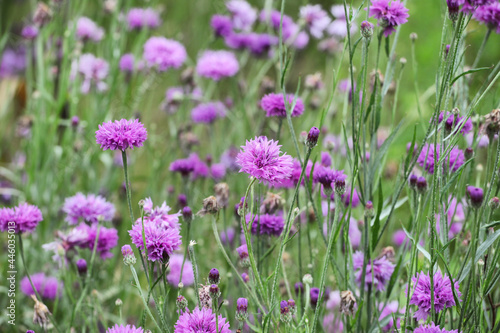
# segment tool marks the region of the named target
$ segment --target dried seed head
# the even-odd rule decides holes
[[[353,294],[350,290],[346,290],[348,291],[342,291],[341,293],[341,297],[340,312],[346,315],[348,315],[353,316],[355,311],[356,305],[356,300]]]
[[[203,208],[196,215],[203,216],[207,214],[214,214],[218,212],[219,211],[221,207],[219,205],[217,200],[215,196],[211,196],[209,197],[204,199],[203,202]]]
[[[34,324],[38,324],[43,327],[49,322],[48,317],[50,314],[50,312],[46,305],[39,301],[37,299],[35,295],[31,295],[31,297],[35,303],[34,306],[33,322]]]
[[[220,207],[225,207],[228,205],[229,199],[229,187],[227,183],[219,183],[214,186],[214,190],[217,202]]]
[[[266,197],[262,203],[260,209],[261,214],[273,214],[278,210],[282,208],[285,202],[285,200],[278,194],[273,193],[271,192],[267,192]]]

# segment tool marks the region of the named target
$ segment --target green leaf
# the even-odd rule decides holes
[[[402,226],[403,230],[408,238],[412,241],[415,246],[416,244],[417,249],[430,261],[431,261],[431,257],[430,255],[420,244],[416,243],[416,241],[415,240],[405,228],[406,227]]]
[[[450,179],[443,187],[441,191],[441,194],[440,199],[443,200],[443,198],[447,196],[449,188],[450,188],[455,181],[456,180],[460,178],[462,173],[464,169],[473,159],[469,159],[455,172],[452,174],[452,178],[451,176]]]
[[[495,232],[495,233],[489,235],[487,239],[477,248],[476,256],[474,262],[475,264],[482,257],[491,245],[493,245],[500,235],[500,229],[496,231]],[[471,268],[471,262],[469,262],[466,267],[465,267],[462,275],[460,276],[459,283],[461,283],[469,273]]]
[[[462,73],[455,77],[450,83],[450,85],[451,85],[461,77],[465,75],[466,75],[477,72],[491,69],[494,67],[492,66],[488,67],[482,67],[474,69],[469,70]]]
[[[494,221],[490,223],[482,227],[486,229],[489,228],[493,228],[497,226],[500,226],[500,221]]]
[[[393,288],[399,275],[402,262],[404,256],[402,255],[400,255],[398,261],[389,281],[386,294],[387,300],[389,299]]]
[[[377,214],[372,227],[372,238],[371,242],[372,244],[372,251],[374,251],[375,246],[376,246],[379,235],[378,235],[380,227],[380,216],[382,211],[383,205],[383,195],[381,181],[379,181],[379,184],[378,189],[379,187],[378,196],[378,201]]]

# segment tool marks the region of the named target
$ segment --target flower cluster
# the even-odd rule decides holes
[[[13,208],[0,208],[0,232],[7,232],[12,229],[18,234],[28,232],[32,232],[43,219],[42,213],[39,208],[33,205],[26,203],[22,203],[17,206]]]

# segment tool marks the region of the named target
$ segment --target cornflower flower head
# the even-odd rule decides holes
[[[482,24],[484,24],[490,29],[496,31],[496,33],[500,33],[500,2],[495,2],[487,4],[477,7],[477,8],[473,15],[474,18]]]
[[[266,117],[281,117],[283,118],[287,116],[285,102],[285,100],[282,94],[271,93],[266,95],[262,98],[260,102],[260,106],[266,113]],[[287,94],[287,102],[291,109],[292,105],[294,109],[290,112],[292,117],[297,117],[303,114],[304,110],[304,105],[302,100],[299,96],[296,99],[293,94]],[[295,99],[295,106],[293,104]]]
[[[61,296],[63,289],[63,283],[57,280],[57,278],[51,276],[47,276],[42,272],[41,272],[30,275],[34,286],[39,295],[44,299],[53,300],[57,297]],[[20,282],[20,289],[26,296],[35,295],[35,293],[27,276],[25,276]]]
[[[330,10],[330,11],[335,18],[328,26],[326,30],[329,35],[344,38],[347,36],[347,28],[345,12],[343,5],[333,5]],[[350,34],[352,35],[357,32],[358,29],[356,25],[351,23]],[[349,14],[350,8],[347,4],[347,11]]]
[[[194,166],[191,160],[189,159],[180,159],[173,161],[170,165],[169,170],[173,172],[178,172],[184,177],[186,177],[190,175],[194,170]]]
[[[278,145],[278,141],[270,140],[266,136],[262,136],[246,142],[246,145],[241,147],[242,149],[237,156],[236,161],[241,167],[240,172],[246,172],[250,177],[254,177],[260,181],[266,182],[272,185],[275,184],[279,184],[291,176],[292,172],[292,167],[293,161],[292,157],[286,154],[281,154],[281,145]]]
[[[218,317],[218,327],[217,327],[215,315],[210,308],[202,307],[201,309],[197,307],[191,312],[188,310],[181,314],[174,327],[174,333],[190,333],[194,332],[215,333],[231,333],[230,326],[226,319],[220,315]]]
[[[39,30],[35,25],[28,25],[22,28],[21,35],[24,39],[31,40],[35,39],[38,36]]]
[[[413,286],[413,292],[410,299],[410,304],[416,305],[418,309],[413,316],[418,320],[426,320],[430,314],[432,308],[431,299],[431,280],[429,274],[425,274],[422,271],[412,278]],[[461,294],[459,290],[459,285],[458,281],[452,282],[447,275],[443,276],[441,271],[435,272],[433,277],[434,291],[434,308],[436,313],[438,313],[444,309],[456,305],[452,288],[454,288],[458,298],[460,301]]]
[[[226,3],[226,7],[231,15],[232,23],[234,29],[238,30],[249,31],[257,18],[257,12],[247,1],[243,0],[231,0]]]
[[[435,156],[435,151],[434,144],[426,144],[423,148],[416,162],[429,173],[433,174],[435,170],[435,164],[439,161],[440,153],[440,147],[439,143],[436,150],[437,156]],[[445,161],[445,168],[447,165],[449,171],[455,172],[464,164],[465,160],[465,156],[463,151],[455,146],[449,153]]]
[[[127,14],[127,17],[126,17],[129,29],[132,30],[146,28],[154,29],[161,25],[161,20],[159,15],[154,9],[150,8],[131,8]]]
[[[369,17],[373,17],[379,20],[379,24],[384,30],[384,34],[386,37],[393,33],[396,27],[403,24],[407,22],[408,16],[409,18],[408,10],[402,2],[394,0],[391,3],[390,0],[372,0],[369,12]]]
[[[279,237],[283,231],[284,225],[284,218],[281,212],[278,215],[264,214],[254,216],[254,220],[252,224],[251,230],[252,234],[257,235],[257,234],[264,235],[274,236]],[[247,224],[251,221],[252,214],[247,214],[246,218]]]
[[[96,142],[101,145],[101,149],[106,150],[119,150],[124,151],[129,148],[132,149],[135,147],[142,147],[144,142],[147,138],[147,131],[143,124],[137,119],[130,120],[124,119],[119,120],[104,122],[95,133],[96,135]]]
[[[226,116],[227,110],[225,106],[222,102],[213,102],[203,103],[199,104],[191,110],[191,117],[193,122],[198,123],[210,124],[214,122],[218,118],[223,118]]]
[[[153,220],[145,220],[143,221],[137,221],[129,231],[132,241],[139,249],[144,251],[143,234],[143,228],[144,230],[144,235],[148,258],[151,261],[160,261],[167,262],[174,251],[179,249],[181,244],[181,237],[179,229],[168,227]]]
[[[78,245],[81,247],[87,248],[93,251],[96,243],[96,239],[98,236],[96,248],[96,251],[102,259],[105,259],[113,257],[113,254],[109,251],[118,245],[118,231],[114,228],[109,228],[101,227],[96,224],[89,226],[83,223],[82,223],[75,228],[79,233],[86,234],[87,236],[86,240]]]
[[[179,218],[182,214],[178,212],[174,214],[169,214],[171,208],[167,205],[165,201],[159,206],[153,207],[153,203],[150,197],[149,198],[144,199],[144,207],[143,205],[144,213],[144,220],[149,222],[153,222],[158,225],[162,226],[166,228],[175,228],[180,229]],[[138,224],[142,223],[140,218],[136,220],[137,225]]]
[[[424,323],[413,331],[415,333],[459,333],[458,330],[450,330],[450,331],[435,325],[432,321],[431,324],[425,325]]]
[[[109,64],[103,59],[96,57],[92,54],[87,53],[80,56],[78,63],[73,63],[77,66],[72,68],[72,72],[76,71],[81,74],[83,80],[80,91],[84,94],[88,94],[92,85],[95,85],[98,92],[102,92],[107,90],[107,85],[104,81],[108,75],[109,71]]]
[[[230,17],[216,14],[212,16],[210,25],[211,25],[213,31],[215,36],[218,37],[225,37],[231,34],[233,29],[233,25]]]
[[[79,192],[75,195],[66,199],[62,208],[62,210],[66,215],[65,220],[71,225],[75,225],[82,221],[87,222],[92,224],[97,223],[100,221],[111,221],[115,214],[115,209],[114,205],[101,196],[92,194],[85,195]]]
[[[331,22],[331,20],[327,12],[323,10],[319,4],[315,5],[306,5],[300,8],[299,16],[304,22],[310,33],[314,38],[319,39],[323,37],[324,30],[328,27]]]
[[[165,38],[166,37],[150,37],[144,45],[143,57],[149,67],[153,67],[162,72],[172,68],[180,68],[185,61],[187,57],[186,51],[183,45],[177,41]]]
[[[182,269],[182,265],[184,258],[184,256],[180,254],[172,254],[169,261],[169,271],[166,278],[169,284],[175,287],[177,287],[180,281],[184,287],[191,286],[194,282],[194,274],[191,261],[186,259],[184,263],[184,267]],[[182,270],[182,280],[179,278]]]
[[[239,65],[238,61],[235,56],[233,52],[222,50],[216,51],[210,50],[206,50],[200,57],[197,62],[196,69],[197,72],[200,76],[212,79],[216,81],[226,77],[232,77],[237,73],[239,69]]]
[[[107,329],[105,333],[144,333],[144,329],[141,327],[136,327],[133,325],[125,325],[127,326],[121,325],[115,324],[115,325]]]
[[[388,260],[385,255],[377,259],[369,259],[367,263],[366,269],[365,280],[365,289],[367,289],[370,285],[374,288],[379,291],[384,291],[389,280],[394,270],[395,265]],[[364,253],[358,251],[353,254],[353,267],[355,271],[355,279],[357,284],[361,287],[364,259]]]
[[[0,208],[0,232],[7,232],[11,229],[13,229],[15,234],[19,234],[27,232],[32,232],[43,219],[42,213],[38,207],[27,203],[22,203],[17,206],[12,208]]]
[[[463,136],[473,131],[473,126],[472,121],[470,118],[466,120],[462,117],[460,115],[456,115],[451,112],[447,111],[443,111],[439,114],[438,123],[446,122],[444,125],[447,130],[452,131],[458,130],[460,128],[460,132]]]
[[[95,42],[99,41],[103,38],[104,34],[104,30],[97,25],[94,21],[87,17],[80,17],[76,24],[76,33],[77,37],[85,41],[87,40],[91,40]]]

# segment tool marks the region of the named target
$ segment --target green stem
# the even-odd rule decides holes
[[[194,249],[194,242],[190,242],[188,246],[188,249],[193,268],[195,287],[195,291],[198,303],[198,306],[201,310],[201,303],[199,293],[199,282],[198,277],[199,279],[198,272],[198,268],[195,254]]]
[[[128,170],[127,162],[127,158],[125,150],[123,150],[122,153],[123,167],[126,186],[127,201],[131,220],[131,223],[134,223],[135,219],[134,218],[131,200],[131,194],[129,181]]]
[[[161,333],[162,331],[162,330],[156,321],[149,308],[144,297],[144,296],[140,282],[138,278],[137,273],[135,269],[132,265],[129,265],[130,268],[133,276],[142,301],[146,311],[155,325],[159,330]]]

